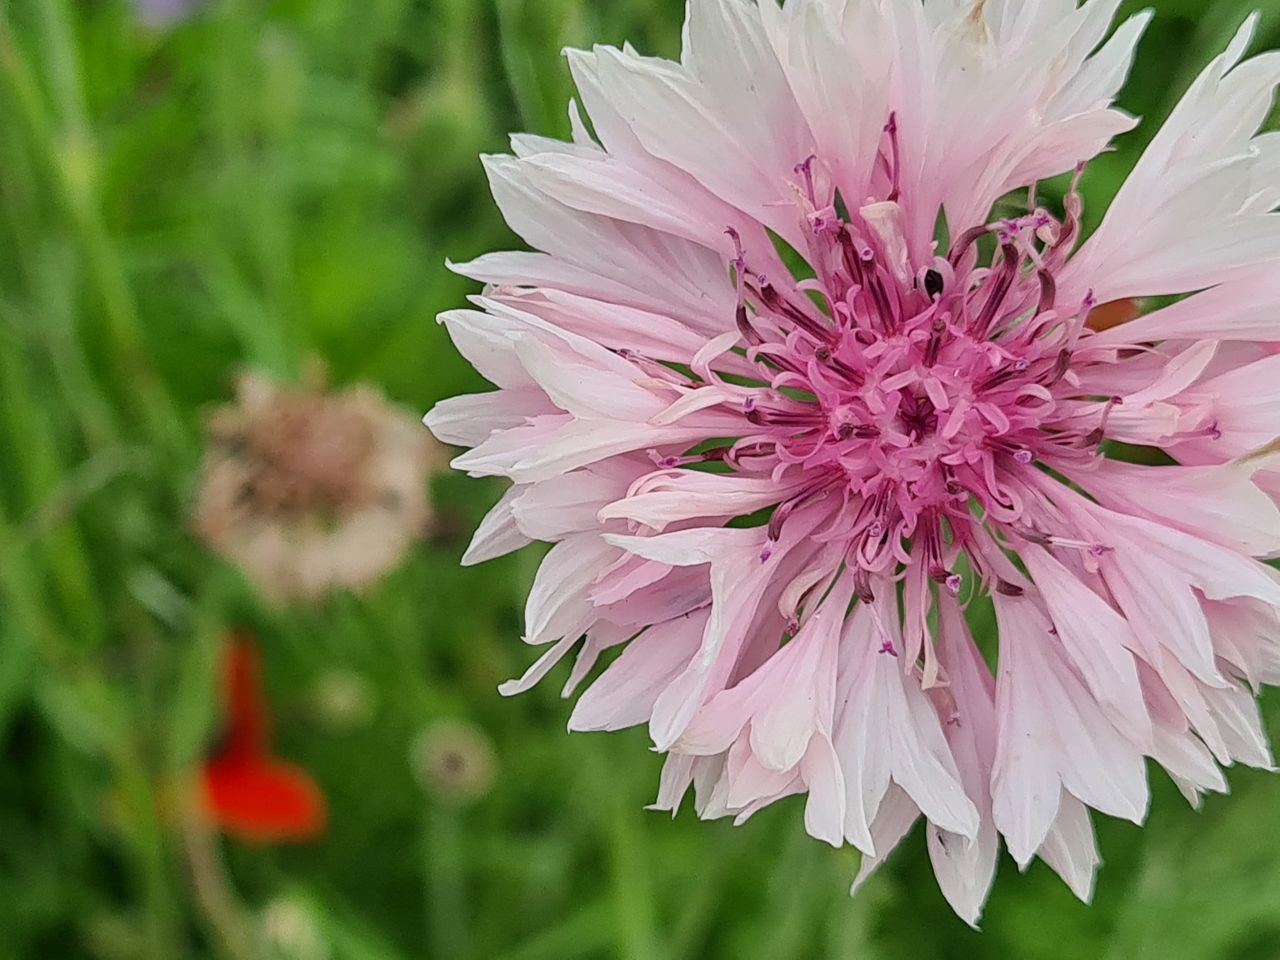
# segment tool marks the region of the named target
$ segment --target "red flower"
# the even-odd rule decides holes
[[[295,842],[312,839],[322,833],[327,821],[327,804],[318,786],[304,770],[270,756],[270,719],[261,681],[259,655],[252,639],[246,634],[235,634],[227,648],[223,665],[222,692],[228,724],[227,734],[201,771],[201,794],[206,813],[226,834],[257,843]]]

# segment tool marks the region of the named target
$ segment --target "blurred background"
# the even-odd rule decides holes
[[[806,838],[799,801],[780,802],[740,828],[644,812],[656,791],[659,762],[643,733],[568,737],[556,681],[514,701],[496,695],[532,658],[519,640],[522,602],[536,564],[535,550],[465,571],[457,565],[471,531],[501,488],[439,472],[440,454],[408,429],[438,398],[483,387],[452,349],[434,315],[463,302],[470,284],[450,274],[444,260],[517,245],[489,201],[477,154],[502,150],[509,130],[565,136],[571,91],[559,48],[607,41],[674,57],[683,5],[678,0],[0,0],[0,958],[93,958],[93,960],[677,960],[677,958],[1280,958],[1280,778],[1232,770],[1233,796],[1188,809],[1170,783],[1154,774],[1154,810],[1147,828],[1099,822],[1105,864],[1091,909],[1039,864],[1022,877],[1006,859],[979,936],[952,916],[934,885],[922,843],[915,835],[855,900],[846,896],[858,857]],[[1123,105],[1154,122],[1254,6],[1266,6],[1258,48],[1280,46],[1280,8],[1273,0],[1126,0],[1159,12]],[[279,521],[316,503],[267,484],[271,477],[351,476],[314,494],[324,503],[309,515],[313,554],[280,548]],[[1092,166],[1085,186],[1094,221],[1153,128],[1150,123]],[[361,541],[385,552],[376,571],[348,569]],[[317,446],[308,424],[333,423],[342,448]]]

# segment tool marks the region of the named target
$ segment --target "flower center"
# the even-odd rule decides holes
[[[966,232],[928,266],[911,265],[896,200],[869,203],[853,214],[838,212],[841,202],[820,203],[809,160],[798,167],[797,195],[809,225],[807,258],[815,279],[786,283],[786,293],[755,269],[735,232],[738,254],[732,263],[739,289],[738,324],[751,359],[767,372],[766,382],[744,392],[743,414],[754,429],[724,456],[739,468],[769,469],[777,478],[803,477],[802,491],[778,507],[770,527],[775,537],[793,510],[826,496],[842,495],[847,505],[825,536],[851,540],[857,565],[870,573],[888,573],[911,560],[902,544],[920,542],[930,575],[942,583],[951,579],[944,553],[963,547],[967,528],[978,518],[1016,525],[1023,515],[1018,475],[1043,458],[1092,458],[1103,436],[1044,427],[1074,392],[1072,361],[1091,303],[1058,309],[1054,276],[1069,254],[1078,230],[1079,201],[1071,194],[1064,222],[1041,210]],[[979,266],[980,250],[996,241],[989,265]]]
[[[253,469],[252,496],[257,505],[274,513],[301,512],[319,509],[338,510],[359,505],[370,498],[365,469],[375,443],[372,428],[363,415],[329,399],[302,394],[280,397],[275,408],[248,430],[246,441]]]

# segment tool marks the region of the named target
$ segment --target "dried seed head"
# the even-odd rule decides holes
[[[274,601],[319,597],[332,588],[363,588],[398,564],[411,543],[425,530],[431,515],[426,478],[443,460],[441,449],[412,417],[388,403],[371,387],[359,386],[331,393],[316,384],[300,387],[283,385],[257,374],[245,374],[238,383],[238,403],[217,410],[210,417],[200,496],[194,519],[197,530],[211,547],[236,564],[265,596]]]
[[[497,763],[492,742],[483,730],[470,723],[446,720],[436,722],[426,728],[415,741],[411,753],[413,771],[423,789],[431,796],[447,804],[464,805],[477,801],[488,793],[495,778]]]

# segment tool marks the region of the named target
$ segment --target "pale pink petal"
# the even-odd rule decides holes
[[[717,474],[673,470],[652,474],[624,498],[619,499],[601,510],[600,519],[623,519],[638,522],[659,532],[675,522],[703,517],[733,517],[750,514],[784,500],[801,488],[781,485],[767,478],[746,478]]]
[[[439,321],[448,331],[456,348],[480,374],[496,386],[511,389],[535,386],[520,362],[510,336],[511,324],[503,319],[489,314],[470,310],[455,310],[441,315]]]
[[[669,811],[673,817],[678,813],[681,802],[694,780],[696,759],[692,757],[669,753],[663,765],[657,800],[648,808],[652,810]]]
[[[1261,719],[1256,699],[1241,685],[1233,683],[1225,687],[1202,687],[1202,693],[1224,739],[1229,753],[1232,758],[1249,766],[1269,770],[1274,768],[1272,755]]]
[[[619,550],[593,534],[585,533],[571,536],[557,544],[548,552],[537,572],[526,604],[525,617],[525,643],[538,645],[556,640],[565,634],[581,635],[594,618],[594,610],[587,591],[601,568],[613,562],[619,554]]]
[[[633,461],[617,458],[583,470],[521,488],[524,492],[511,505],[517,527],[528,537],[547,542],[557,541],[570,534],[599,530],[599,510],[625,492],[634,479],[645,471],[644,461]]]
[[[1150,468],[1108,460],[1096,469],[1072,476],[1106,507],[1168,525],[1217,544],[1253,556],[1262,557],[1280,554],[1280,508],[1252,480],[1253,470],[1246,465]]]
[[[1280,373],[1280,356],[1272,356],[1240,367],[1189,388],[1185,395],[1187,402],[1202,401],[1205,410],[1202,420],[1212,435],[1201,440],[1180,445],[1179,452],[1185,449],[1197,456],[1196,462],[1221,462],[1250,453],[1280,437],[1280,394],[1274,388]]]
[[[998,746],[992,784],[994,819],[1016,860],[1023,865],[1038,851],[1059,811],[1059,786],[1099,811],[1138,822],[1144,820],[1149,799],[1141,748],[1131,743],[1106,719],[1100,707],[1067,664],[1052,636],[1049,619],[1028,598],[997,596],[996,605],[1003,640],[997,690]],[[1069,724],[1075,735],[1064,739],[1059,732],[1063,723]]]
[[[920,816],[920,810],[905,790],[895,784],[891,784],[886,794],[870,829],[874,853],[864,851],[858,872],[851,887],[851,894],[856,894],[875,871],[888,857],[907,834]]]
[[[706,614],[683,617],[654,626],[630,642],[623,652],[580,697],[569,720],[569,729],[578,731],[617,730],[647,722],[652,715],[654,705],[661,692],[685,669],[700,645],[706,618]]]
[[[1254,601],[1236,600],[1224,602],[1207,601],[1202,605],[1211,630],[1215,650],[1220,658],[1230,664],[1236,674],[1258,689],[1262,684],[1274,685],[1280,682],[1280,614],[1274,609]]]
[[[424,417],[424,423],[441,442],[454,445],[472,447],[479,445],[495,432],[514,428],[524,424],[529,416],[552,414],[557,411],[541,391],[534,389],[520,389],[461,396],[441,401]]]
[[[1137,517],[1094,508],[1094,512],[1107,529],[1114,532],[1115,541],[1128,543],[1145,553],[1156,553],[1165,558],[1197,589],[1210,599],[1252,598],[1274,606],[1280,606],[1280,574],[1264,564],[1230,549],[1161,524]]]
[[[513,158],[486,158],[486,169],[495,198],[512,228],[534,247],[554,254],[573,267],[635,291],[636,305],[664,303],[672,311],[708,312],[718,303],[732,313],[733,291],[716,252],[672,235],[568,208],[533,186]]]
[[[512,486],[489,512],[478,527],[462,560],[463,565],[475,565],[507,554],[528,545],[532,540],[521,532],[515,520],[513,505],[528,488],[519,486]]]
[[[835,743],[846,778],[848,798],[847,834],[850,842],[869,854],[877,853],[870,828],[892,778],[933,822],[945,829],[972,839],[978,831],[978,813],[959,782],[959,775],[935,713],[926,695],[911,677],[905,677],[896,659],[887,649],[901,639],[880,629],[885,620],[863,604],[854,612],[842,641],[842,713],[838,716]]]
[[[1137,644],[1124,617],[1082,582],[1042,547],[1030,545],[1020,554],[1042,596],[1065,653],[1107,716],[1138,747],[1149,747],[1152,738],[1151,721],[1146,709],[1133,656],[1130,652]]]
[[[676,743],[691,723],[699,708],[726,684],[763,602],[765,586],[776,578],[777,571],[794,547],[802,543],[821,517],[813,514],[805,525],[789,526],[784,540],[767,552],[762,530],[691,531],[648,538],[634,537],[610,537],[606,539],[636,554],[675,565],[710,564],[712,607],[700,650],[691,664],[661,696],[655,707],[651,731],[656,746],[663,751]]]
[[[561,693],[562,698],[567,699],[575,695],[583,682],[595,667],[604,653],[619,646],[626,644],[636,636],[637,631],[632,627],[615,624],[603,619],[599,619],[588,628],[585,640],[576,657],[572,668]]]
[[[835,847],[843,846],[846,811],[845,783],[834,746],[827,735],[813,737],[800,764],[800,774],[809,792],[805,813],[805,827],[810,835]]]
[[[1087,807],[1064,790],[1061,797],[1057,816],[1039,851],[1039,855],[1064,881],[1076,896],[1086,904],[1092,901],[1096,872],[1101,862],[1092,825]]]
[[[814,150],[801,123],[778,64],[762,33],[757,7],[732,0],[700,0],[690,6],[689,41],[699,47],[684,67],[659,65],[608,47],[596,49],[599,82],[612,107],[623,117],[647,152],[687,172],[719,198],[770,226],[795,245],[800,239],[793,220],[780,212],[776,204],[790,200],[785,186],[792,166]],[[752,88],[733,78],[752,76]],[[772,122],[781,126],[769,131]]]
[[[533,688],[566,656],[582,637],[581,633],[571,633],[563,636],[540,656],[538,660],[518,679],[507,681],[499,686],[499,692],[504,696],[516,696]]]
[[[945,734],[966,792],[977,808],[982,822],[973,841],[930,824],[926,836],[934,871],[946,899],[960,917],[972,926],[977,924],[995,876],[999,850],[999,836],[992,819],[990,785],[996,745],[996,723],[993,679],[970,635],[958,603],[945,601],[939,608],[938,657],[948,678],[948,686],[934,692]]]
[[[1094,340],[1099,344],[1130,344],[1169,340],[1280,341],[1280,273],[1269,263],[1231,282],[1225,283],[1100,333]]]
[[[1079,302],[1091,288],[1101,302],[1139,295],[1147,296],[1191,292],[1250,275],[1263,264],[1280,257],[1280,229],[1266,211],[1246,207],[1252,196],[1252,174],[1262,154],[1251,149],[1250,142],[1269,113],[1272,92],[1280,80],[1280,60],[1265,56],[1240,64],[1257,24],[1256,15],[1245,24],[1226,52],[1206,68],[1154,140],[1113,203],[1101,227],[1060,278],[1060,289],[1068,302]]]
[[[829,159],[832,178],[845,197],[860,198],[868,193],[883,131],[890,90],[893,40],[888,22],[871,3],[842,4],[841,16],[833,17],[830,0],[801,0],[784,5],[760,4],[760,11],[766,32],[798,104],[814,135],[816,154]]]
[[[1197,808],[1201,806],[1201,795],[1206,792],[1228,793],[1227,782],[1212,754],[1196,736],[1188,731],[1177,731],[1157,725],[1155,729],[1155,747],[1152,756],[1168,772],[1190,803]]]
[[[770,671],[773,694],[752,718],[751,743],[755,754],[766,767],[781,770],[791,769],[802,760],[814,735],[830,736],[834,723],[836,674],[839,641],[845,613],[853,593],[852,577],[843,577],[803,625],[795,637],[761,669]]]

